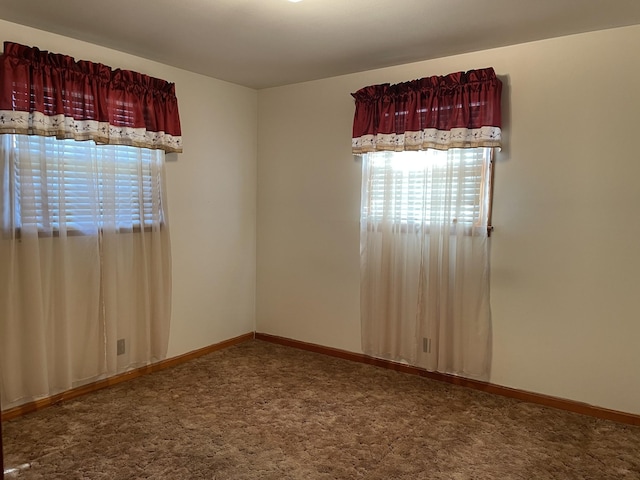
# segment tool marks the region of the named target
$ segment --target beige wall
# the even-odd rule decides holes
[[[109,65],[115,68],[131,69],[175,83],[182,123],[184,154],[167,156],[167,187],[172,245],[173,275],[172,317],[169,356],[174,356],[253,331],[255,327],[255,259],[257,123],[257,95],[256,91],[83,42],[6,22],[0,21],[0,40],[16,42]]]
[[[359,243],[358,220],[361,165],[349,154],[353,101],[349,94],[368,84],[402,81],[492,65],[503,80],[506,146],[499,156],[496,169],[492,247],[491,298],[493,317],[493,371],[491,379],[493,383],[639,414],[640,404],[640,156],[637,147],[640,107],[640,27],[636,26],[520,45],[259,91],[257,331],[359,352]]]
[[[630,27],[492,50],[266,90],[258,92],[90,44],[0,21],[1,38],[157,76],[176,83],[184,134],[185,152],[167,164],[174,275],[173,316],[169,355],[174,356],[254,330],[260,331],[359,352],[359,247],[358,232],[360,165],[349,154],[353,103],[349,93],[372,83],[393,82],[493,65],[505,84],[504,98],[506,147],[497,160],[494,214],[495,233],[492,239],[493,383],[566,398],[633,413],[640,413],[640,292],[640,217],[636,209],[640,202],[640,157],[634,149],[640,104],[636,89],[640,80],[640,27]],[[256,298],[256,183],[257,187],[257,307]]]

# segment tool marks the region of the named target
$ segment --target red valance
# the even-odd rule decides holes
[[[90,140],[103,144],[120,144],[159,149],[169,152],[182,152],[182,142],[180,121],[174,84],[133,71],[116,69],[97,63],[86,61],[77,61],[69,56],[51,53],[11,42],[4,42],[4,52],[0,58],[0,133],[13,133]]]
[[[501,147],[501,94],[502,84],[491,67],[441,76],[433,76],[394,85],[384,84],[365,87],[352,94],[355,99],[355,113],[353,126],[352,151],[357,154],[382,150],[400,151],[433,148],[443,150],[452,148],[489,147]]]

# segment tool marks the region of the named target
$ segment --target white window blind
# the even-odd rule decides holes
[[[462,149],[391,152],[379,152],[367,154],[365,160],[368,164],[368,185],[364,185],[366,198],[363,198],[362,212],[363,218],[370,225],[384,222],[415,227],[447,224],[468,227],[488,226],[490,198],[490,181],[491,149],[487,148]]]
[[[119,231],[132,231],[163,224],[160,166],[164,155],[162,151],[119,145],[97,145],[92,141],[59,140],[52,137],[2,135],[2,156],[8,164],[4,167],[5,176],[9,177],[3,197],[10,206],[13,229],[53,233],[64,231],[88,234],[107,228]]]

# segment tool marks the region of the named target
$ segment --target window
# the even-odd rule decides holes
[[[370,227],[384,222],[398,228],[414,230],[446,225],[457,228],[463,227],[467,233],[474,227],[488,227],[490,219],[491,169],[491,148],[473,148],[466,149],[436,150],[370,153],[366,155],[363,176],[365,182],[363,189],[362,216]]]
[[[2,405],[10,408],[164,359],[167,353],[171,307],[171,256],[164,187],[164,153],[182,151],[181,129],[174,84],[133,71],[116,69],[100,64],[5,41],[0,66],[0,200],[0,352],[12,372],[2,371]],[[127,350],[118,356],[118,342],[125,338]]]
[[[360,250],[362,347],[365,354],[408,363],[429,370],[484,380],[490,377],[491,357],[490,343],[491,321],[489,290],[489,247],[492,165],[493,147],[501,147],[501,81],[492,67],[423,78],[393,85],[388,83],[366,86],[354,93],[355,110],[352,134],[352,153],[363,156]]]
[[[0,165],[2,173],[3,226],[5,231],[36,231],[42,236],[59,234],[63,232],[71,234],[94,234],[105,228],[117,231],[136,231],[162,225],[163,221],[161,182],[160,172],[164,153],[160,150],[155,150],[119,145],[97,145],[92,141],[59,140],[53,137],[45,137],[7,134],[2,136],[0,147]]]

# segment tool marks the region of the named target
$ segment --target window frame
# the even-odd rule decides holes
[[[494,230],[492,222],[495,169],[495,147],[473,147],[473,149],[480,150],[484,150],[483,157],[486,167],[483,167],[483,176],[480,182],[479,194],[483,195],[482,188],[486,189],[485,213],[479,217],[479,221],[486,217],[486,225],[479,223],[463,223],[464,235],[469,237],[475,231],[486,228],[486,232],[489,238]],[[394,219],[392,222],[385,222],[381,219],[375,221],[367,220],[367,231],[381,231],[391,225],[391,228],[394,233],[417,233],[421,232],[427,235],[431,233],[430,224],[421,222],[414,222],[404,219],[398,221]],[[450,233],[455,234],[459,228],[455,218],[451,227]],[[401,154],[406,152],[404,151],[395,152],[391,151],[386,151],[382,152],[371,152],[374,154],[382,153],[387,154]],[[361,204],[361,221],[365,218],[369,218],[369,214],[363,215],[364,204]],[[365,155],[371,155],[371,153],[366,154],[362,154],[363,160]]]
[[[75,226],[60,227],[60,220],[51,223],[51,227],[47,228],[37,220],[29,223],[32,227],[37,224],[37,238],[56,238],[62,236],[64,230],[64,236],[100,236],[107,230],[118,234],[150,232],[166,228],[166,216],[165,187],[160,169],[162,165],[154,166],[154,162],[165,162],[157,157],[159,150],[123,145],[100,145],[91,140],[81,141],[51,137],[27,136],[55,142],[66,142],[77,147],[81,144],[86,144],[90,148],[113,148],[112,159],[107,160],[117,162],[123,159],[124,155],[118,156],[118,149],[127,154],[126,161],[130,162],[129,170],[141,169],[139,161],[136,156],[148,165],[141,181],[137,176],[129,175],[131,186],[137,182],[143,186],[140,190],[142,197],[142,203],[138,203],[134,209],[137,213],[137,220],[126,226],[118,225],[119,221],[107,228],[104,223],[104,204],[95,207],[101,212],[95,215],[96,222],[91,225],[78,221]],[[23,235],[24,225],[21,209],[19,184],[20,158],[12,152],[7,162],[13,162],[12,166],[6,165],[2,174],[2,184],[0,184],[0,198],[6,205],[4,206],[6,219],[1,226],[4,238],[11,237],[20,239]],[[144,222],[148,210],[153,211],[152,204],[158,202],[158,218],[152,218],[151,222]],[[69,187],[67,179],[59,168],[54,179],[62,179],[65,187]],[[128,208],[125,202],[116,202],[114,217],[118,216],[117,210]],[[76,202],[85,201],[94,201],[87,194],[85,198],[75,196]],[[60,207],[53,205],[54,217],[60,217]],[[47,181],[46,169],[38,170]],[[19,134],[2,134],[0,137],[15,137]],[[79,148],[71,155],[81,155],[83,151]],[[96,189],[102,188],[102,182],[98,180]],[[36,215],[44,215],[44,199],[43,210]],[[35,229],[29,227],[28,231],[35,233]],[[58,160],[60,166],[66,160]],[[114,173],[114,175],[121,175],[124,173]],[[41,190],[40,195],[45,196]],[[144,188],[147,183],[149,188]],[[52,208],[50,203],[47,208]]]

